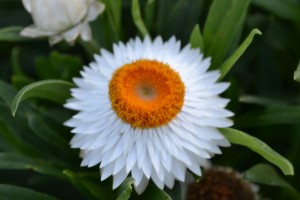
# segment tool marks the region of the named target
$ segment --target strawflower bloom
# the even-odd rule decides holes
[[[66,122],[65,126],[74,127],[71,132],[75,134],[70,143],[73,148],[80,148],[82,153],[82,166],[90,167],[100,163],[101,175],[101,181],[113,175],[113,188],[118,187],[130,173],[135,180],[134,187],[138,193],[142,193],[146,187],[150,179],[161,189],[165,186],[172,188],[176,180],[185,181],[185,174],[188,169],[196,175],[201,175],[200,166],[207,165],[207,160],[215,154],[221,154],[219,146],[226,147],[231,145],[217,128],[232,126],[232,121],[227,118],[234,114],[224,108],[230,100],[217,96],[229,87],[229,83],[215,83],[220,75],[219,71],[206,72],[211,63],[209,58],[204,58],[198,49],[191,49],[190,44],[180,50],[180,42],[173,37],[164,43],[160,36],[151,41],[147,36],[143,41],[138,38],[132,40],[125,44],[121,42],[113,45],[113,54],[103,49],[100,54],[95,56],[96,61],[85,67],[81,73],[82,77],[73,79],[78,87],[71,90],[72,97],[64,106],[79,112]]]
[[[22,0],[23,4],[26,9],[32,16],[34,24],[22,30],[20,34],[23,36],[36,38],[37,37],[49,37],[49,43],[52,45],[61,41],[62,40],[66,40],[68,43],[73,44],[76,38],[79,36],[85,41],[92,40],[91,29],[88,22],[95,20],[103,11],[105,7],[103,4],[96,0]]]

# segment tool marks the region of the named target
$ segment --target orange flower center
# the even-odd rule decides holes
[[[113,109],[122,120],[130,124],[134,127],[141,128],[147,128],[156,127],[167,124],[171,120],[179,113],[183,104],[184,100],[185,87],[178,73],[171,69],[169,65],[153,60],[142,59],[125,65],[115,71],[109,85],[109,94],[112,106]]]

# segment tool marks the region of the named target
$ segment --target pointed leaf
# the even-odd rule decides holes
[[[41,81],[35,82],[26,86],[20,90],[14,98],[11,104],[11,111],[13,115],[14,116],[20,103],[24,100],[30,97],[37,97],[47,99],[61,104],[65,102],[66,99],[70,97],[70,90],[73,86],[73,84],[69,82],[58,80],[45,80]]]
[[[0,98],[2,98],[5,102],[6,103],[9,105],[10,105],[13,99],[17,92],[12,86],[5,82],[1,80],[0,81]]]
[[[117,199],[118,200],[128,200],[130,197],[132,190],[132,184],[134,183],[134,179],[130,177],[126,179],[122,184],[120,190],[121,192]]]
[[[294,196],[298,198],[294,198],[296,199],[300,199],[300,195],[295,188],[281,177],[279,175],[273,167],[268,164],[261,163],[254,166],[243,173],[243,178],[256,183],[268,185],[273,186],[283,187],[289,189]]]
[[[58,200],[57,198],[32,190],[25,188],[17,186],[0,184],[0,199],[15,200],[25,199],[28,200]]]
[[[168,194],[164,191],[160,189],[152,183],[149,183],[149,184],[146,189],[144,193],[143,192],[141,196],[140,194],[140,199],[147,200],[172,200],[172,199],[169,194]]]
[[[8,27],[0,29],[0,41],[6,41],[11,42],[27,40],[29,39],[23,37],[19,34],[22,29],[22,27]]]
[[[100,2],[103,2],[106,6],[105,11],[103,14],[108,16],[108,20],[106,20],[110,23],[108,24],[112,29],[113,30],[111,34],[114,36],[114,41],[116,41],[120,40],[121,36],[122,29],[121,24],[121,20],[122,4],[122,0],[103,0]],[[97,25],[99,26],[98,23]]]
[[[262,33],[257,29],[253,29],[246,39],[244,41],[235,51],[221,66],[219,69],[220,69],[221,73],[221,75],[219,79],[222,79],[229,71],[236,62],[245,51],[251,43],[255,35],[257,34],[261,35]]]
[[[203,35],[205,50],[205,56],[212,56],[212,68],[215,69],[221,64],[229,50],[234,41],[239,35],[244,22],[244,21],[250,1],[251,0],[214,0],[211,5],[205,24],[204,23]]]
[[[147,35],[149,35],[149,33],[143,21],[141,14],[141,12],[139,4],[139,0],[132,0],[132,4],[131,11],[133,19],[134,22],[136,26],[144,38]]]
[[[197,24],[194,28],[190,36],[189,43],[190,43],[192,48],[200,48],[201,52],[204,52],[204,48],[203,39],[199,25]]]
[[[243,116],[239,117],[236,124],[239,127],[245,127],[264,126],[268,126],[278,124],[298,124],[300,120],[300,106],[284,105],[270,105],[263,107],[259,107],[256,109],[254,109]],[[256,119],[254,120],[250,120],[254,118]]]
[[[282,178],[281,178],[274,168],[270,165],[268,164],[260,163],[247,170],[247,171],[243,173],[243,178],[244,178],[252,182],[254,182],[269,185],[274,186],[287,187],[291,187],[291,185],[286,181]]]
[[[296,1],[292,1],[274,0],[252,0],[252,2],[253,4],[265,9],[272,13],[273,13],[278,16],[283,18],[284,19],[291,20],[298,23],[300,22],[300,6],[298,2]]]
[[[42,117],[41,117],[37,115],[31,114],[29,115],[28,116],[28,124],[29,126],[34,132],[37,136],[46,142],[52,145],[65,153],[69,150],[68,140],[67,142],[60,134],[56,132],[44,121]]]
[[[155,12],[157,2],[156,0],[147,0],[147,2],[145,8],[145,21],[146,28],[147,26],[150,31],[153,30],[155,23],[156,12]]]
[[[35,160],[18,154],[12,153],[0,153],[0,161],[1,159],[0,165],[0,169],[5,169],[9,170],[13,169],[24,170],[32,170],[42,174],[44,174],[52,176],[59,178],[65,179],[61,171],[56,168],[55,168],[45,161],[40,160],[38,161]]]
[[[87,179],[86,175],[78,174],[69,170],[65,170],[63,171],[64,175],[68,177],[70,182],[83,194],[87,196],[90,199],[104,200],[115,199],[115,195],[116,194],[111,191],[111,186],[107,185],[101,184],[100,180],[96,182],[90,179]]]
[[[282,172],[286,175],[292,175],[294,174],[294,170],[293,166],[287,159],[276,152],[272,149],[266,144],[260,140],[248,134],[241,131],[229,128],[223,128],[219,130],[223,133],[223,134],[231,143],[248,147],[250,149],[259,154],[267,160],[275,165],[280,168]]]

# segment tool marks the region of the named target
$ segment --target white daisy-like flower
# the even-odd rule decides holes
[[[23,29],[20,34],[23,36],[36,38],[37,37],[49,37],[49,41],[50,45],[60,42],[61,40],[65,40],[72,45],[76,39],[79,35],[84,41],[88,41],[92,39],[91,29],[89,25],[89,22],[94,20],[104,11],[105,5],[99,1],[93,0],[22,0],[23,4],[25,8],[32,16],[34,24],[30,26]]]
[[[234,114],[224,108],[230,100],[217,96],[229,87],[229,83],[216,83],[220,75],[219,71],[206,72],[211,63],[209,58],[204,58],[198,49],[191,49],[190,44],[180,50],[180,42],[173,37],[164,43],[161,37],[157,37],[153,42],[147,36],[143,41],[138,38],[132,40],[125,44],[121,42],[113,45],[113,54],[103,49],[100,54],[95,56],[96,61],[85,67],[81,74],[83,78],[73,78],[78,87],[71,90],[73,98],[68,100],[65,107],[79,112],[64,124],[74,128],[71,132],[75,134],[70,143],[73,148],[80,148],[82,152],[82,166],[92,166],[100,164],[101,174],[101,181],[113,175],[113,188],[118,187],[129,174],[135,179],[134,186],[138,193],[143,193],[150,179],[161,189],[165,186],[173,188],[175,180],[184,181],[187,169],[197,175],[201,176],[201,169],[214,154],[222,154],[219,146],[224,147],[231,146],[228,141],[217,128],[232,126],[232,121],[227,118]]]

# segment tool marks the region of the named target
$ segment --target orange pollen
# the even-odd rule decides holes
[[[173,70],[169,65],[153,60],[142,59],[131,63],[127,64],[116,70],[109,84],[109,94],[112,106],[114,110],[121,119],[126,122],[137,128],[147,128],[156,127],[167,124],[171,120],[180,112],[184,101],[185,87],[178,73]]]

